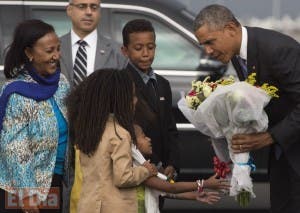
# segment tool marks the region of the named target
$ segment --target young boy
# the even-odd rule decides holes
[[[172,113],[172,98],[171,89],[168,81],[160,75],[155,74],[151,66],[154,59],[156,46],[155,39],[155,32],[153,26],[149,21],[142,19],[137,19],[128,22],[123,29],[122,33],[123,37],[123,43],[122,50],[123,54],[129,58],[129,62],[127,68],[126,68],[131,75],[135,83],[136,89],[136,94],[138,98],[138,102],[136,108],[135,120],[141,125],[147,136],[149,136],[152,140],[153,153],[151,156],[151,162],[157,164],[162,161],[162,166],[160,171],[170,178],[174,178],[176,173],[179,169],[179,151],[177,139],[177,128]]]
[[[195,200],[210,204],[212,204],[220,199],[217,192],[204,192],[206,191],[198,192],[199,188],[198,181],[192,182],[179,182],[171,183],[167,181],[159,179],[158,177],[151,177],[144,181],[144,186],[148,187],[148,190],[146,187],[144,195],[143,186],[139,186],[137,190],[138,197],[139,213],[144,212],[142,209],[148,209],[145,212],[159,212],[158,207],[158,196],[161,194],[169,198],[178,199],[182,199]],[[152,150],[151,139],[145,135],[141,127],[135,124],[134,127],[136,138],[136,147],[143,155],[146,158],[152,154]],[[227,180],[221,179],[217,179],[215,174],[206,180],[202,180],[202,186],[201,190],[207,188],[217,190],[228,190],[230,186]],[[150,206],[149,202],[149,198],[147,199],[147,193],[151,193],[153,197]],[[155,192],[155,190],[159,190]]]

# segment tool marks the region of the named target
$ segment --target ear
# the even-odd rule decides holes
[[[232,22],[230,22],[226,24],[224,28],[225,33],[226,32],[231,36],[235,36],[239,31],[239,26],[236,26],[236,24]]]
[[[66,8],[66,12],[69,17],[71,17],[72,9],[70,5],[69,4]]]
[[[121,48],[121,52],[122,52],[124,56],[128,57],[128,48],[123,45]]]
[[[29,60],[30,61],[34,60],[33,59],[32,53],[30,52],[32,52],[31,48],[27,47],[26,47],[24,51],[25,53],[25,54]]]

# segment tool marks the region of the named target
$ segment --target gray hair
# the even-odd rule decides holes
[[[232,22],[237,26],[240,26],[240,24],[233,14],[229,9],[224,6],[216,4],[214,4],[206,7],[202,9],[196,17],[194,21],[194,31],[196,31],[201,27],[206,24],[209,28],[210,29],[218,30],[223,28],[227,23]]]

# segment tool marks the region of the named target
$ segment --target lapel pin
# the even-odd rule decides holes
[[[101,55],[102,54],[105,54],[105,50],[100,50]]]

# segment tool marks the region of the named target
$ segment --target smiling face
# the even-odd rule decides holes
[[[74,0],[69,4],[67,8],[67,14],[71,19],[74,32],[81,38],[83,38],[97,28],[98,23],[100,18],[100,0]]]
[[[155,36],[153,32],[135,32],[137,33],[133,33],[129,34],[129,40],[128,45],[127,47],[123,46],[122,49],[123,54],[129,58],[132,63],[142,71],[146,73],[148,73],[149,70],[153,62],[155,54],[155,50],[156,46],[155,41]]]
[[[135,133],[136,134],[137,146],[138,149],[143,155],[148,156],[152,154],[152,150],[151,139],[145,135],[141,127],[137,125],[134,125]]]
[[[241,43],[241,29],[234,24],[230,23],[226,25],[222,29],[214,30],[210,29],[206,24],[199,28],[195,33],[195,35],[199,42],[204,48],[207,54],[213,58],[222,62],[223,63],[228,63],[234,55],[239,54],[240,47]]]
[[[36,41],[32,48],[27,47],[25,50],[25,53],[29,60],[31,61],[32,65],[41,76],[46,76],[52,74],[56,71],[59,62],[60,56],[60,42],[57,36],[54,32],[50,32],[52,33],[48,33]]]

